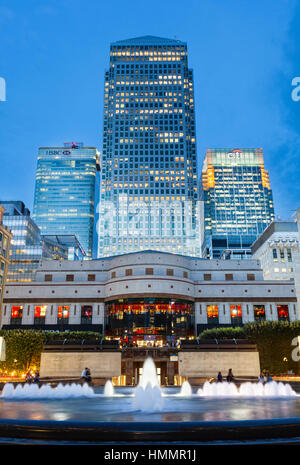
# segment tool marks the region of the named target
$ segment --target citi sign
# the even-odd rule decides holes
[[[238,149],[236,149],[231,152],[227,153],[228,158],[235,159],[241,158],[242,152],[243,154],[242,150]]]

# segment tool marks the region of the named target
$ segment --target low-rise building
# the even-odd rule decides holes
[[[252,258],[256,259],[260,261],[265,280],[294,280],[295,276],[295,264],[300,255],[298,230],[296,221],[275,221],[271,223],[251,246]]]
[[[130,343],[141,345],[174,345],[179,338],[193,337],[204,329],[219,326],[238,326],[251,321],[277,320],[292,321],[300,318],[298,309],[294,281],[284,281],[265,280],[259,260],[210,260],[184,256],[162,252],[144,251],[96,260],[70,261],[43,261],[39,266],[35,282],[29,283],[8,284],[5,293],[3,313],[3,328],[32,328],[58,330],[86,330],[103,331],[105,335]]]

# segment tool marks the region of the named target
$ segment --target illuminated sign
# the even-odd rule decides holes
[[[243,153],[242,150],[238,149],[236,149],[231,152],[227,153],[228,157],[231,158],[236,158],[234,159],[240,158],[242,153]]]

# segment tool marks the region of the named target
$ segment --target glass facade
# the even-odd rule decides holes
[[[33,218],[39,227],[42,235],[75,235],[82,246],[88,259],[92,257],[94,227],[95,193],[97,181],[97,172],[100,168],[99,163],[99,154],[96,148],[85,147],[81,144],[67,144],[63,147],[48,147],[39,149],[34,200]]]
[[[201,194],[204,204],[205,239],[203,243],[203,258],[249,258],[251,254],[250,246],[264,230],[274,219],[274,212],[272,191],[270,186],[268,173],[265,169],[262,149],[208,149],[206,155],[202,170],[202,190]]]
[[[4,213],[3,222],[9,229],[13,235],[11,242],[11,248],[10,261],[8,267],[7,278],[7,282],[30,282],[35,280],[37,270],[38,266],[42,259],[68,259],[68,247],[57,243],[49,238],[40,236],[39,228],[30,216],[30,211],[25,207],[22,209],[10,208]],[[21,202],[15,202],[16,206]],[[9,213],[13,213],[12,217]]]
[[[124,299],[105,303],[105,334],[108,336],[119,336],[123,340],[129,342],[145,341],[154,340],[175,341],[180,337],[194,336],[194,304],[190,302],[186,301],[155,298],[145,298],[143,299]]]
[[[100,191],[100,206],[98,230],[99,242],[98,257],[114,255],[148,249],[199,256],[201,245],[198,239],[197,214],[197,173],[193,71],[188,68],[187,45],[180,41],[147,36],[113,43],[110,49],[110,66],[105,75],[103,143]]]

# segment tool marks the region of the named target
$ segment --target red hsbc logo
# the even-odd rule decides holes
[[[71,152],[67,150],[63,151],[64,156],[65,155],[67,155],[71,154]]]

